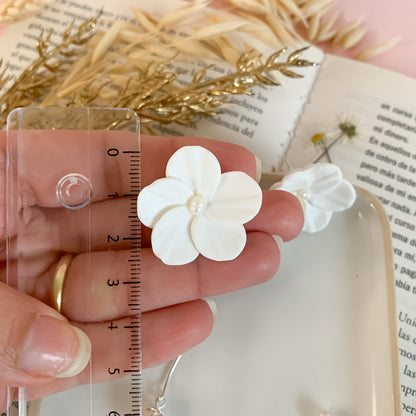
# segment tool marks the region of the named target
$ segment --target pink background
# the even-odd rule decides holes
[[[358,52],[368,47],[394,38],[398,36],[401,37],[401,41],[391,50],[367,62],[416,78],[416,26],[415,22],[416,8],[416,2],[413,0],[338,0],[336,7],[341,13],[341,19],[350,20],[365,15],[364,23],[368,31],[362,42],[356,47],[347,52],[341,53],[339,51],[323,48],[329,52],[337,53],[347,56],[353,56]]]
[[[347,21],[365,15],[364,23],[368,30],[366,37],[360,44],[360,46],[354,48],[347,52],[329,48],[325,45],[322,46],[327,52],[349,56],[353,56],[359,51],[365,48],[391,39],[400,36],[402,41],[392,50],[384,54],[369,61],[369,62],[382,67],[414,77],[416,77],[416,26],[414,17],[416,14],[416,2],[413,0],[338,0],[336,7],[341,13],[341,20]],[[0,37],[5,29],[5,26],[0,25]],[[1,3],[6,0],[0,0]]]

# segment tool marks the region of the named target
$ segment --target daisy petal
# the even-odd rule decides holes
[[[275,184],[271,186],[270,190],[284,190],[290,192],[295,192],[299,190],[305,189],[309,189],[311,184],[311,180],[307,174],[303,171],[295,171],[291,173],[284,177],[282,181]]]
[[[199,254],[192,241],[190,234],[190,226],[192,217],[186,206],[180,206],[168,210],[157,222],[153,229],[151,237],[152,247],[154,254],[163,261],[166,265],[182,265],[192,262]]]
[[[303,231],[310,233],[314,233],[323,230],[328,224],[331,218],[332,214],[330,211],[325,211],[315,208],[309,204],[306,204],[305,220],[304,224]]]
[[[148,227],[153,228],[158,219],[168,210],[176,206],[182,205],[186,205],[187,201],[194,194],[184,182],[174,178],[164,178],[155,181],[150,185],[143,188],[138,197],[138,215],[141,222]]]
[[[336,211],[340,211],[351,207],[354,202],[356,197],[356,193],[354,187],[347,181],[343,180],[339,186],[332,190],[328,192],[318,194],[314,194],[310,196],[309,201],[311,205],[322,210]]]
[[[216,191],[206,208],[205,215],[210,219],[214,221],[243,224],[249,221],[259,212],[262,201],[262,192],[260,187],[255,180],[243,172],[234,171],[222,174],[220,182]]]
[[[243,225],[239,224],[225,223],[214,222],[204,216],[194,217],[191,227],[191,232],[193,241],[198,250],[203,256],[216,261],[226,261],[235,259],[242,251],[246,243],[247,236]]]
[[[330,191],[334,189],[341,183],[342,179],[342,173],[339,167],[335,165],[331,164],[323,164],[314,165],[306,171],[311,180],[311,184],[310,189],[312,193],[322,193]]]
[[[210,198],[217,188],[221,175],[221,168],[219,162],[211,152],[200,146],[184,146],[174,153],[169,160],[166,169],[166,176],[179,179],[186,183],[194,193]]]

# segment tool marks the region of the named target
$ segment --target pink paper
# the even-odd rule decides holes
[[[341,13],[340,20],[345,22],[353,20],[365,14],[364,25],[368,30],[366,35],[362,42],[357,46],[348,51],[342,51],[335,49],[324,47],[325,51],[349,57],[352,57],[362,50],[366,48],[397,37],[401,37],[401,41],[391,50],[368,61],[373,64],[382,67],[414,77],[416,77],[416,58],[415,54],[416,34],[414,19],[416,12],[416,3],[412,0],[339,0],[335,7]]]

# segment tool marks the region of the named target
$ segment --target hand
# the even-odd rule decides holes
[[[33,131],[25,148],[32,160],[19,179],[20,194],[16,200],[25,223],[25,243],[19,250],[25,250],[25,258],[19,257],[19,274],[24,282],[23,293],[16,291],[17,263],[13,259],[6,274],[6,236],[9,240],[8,254],[15,259],[18,251],[17,218],[9,215],[7,224],[0,222],[0,236],[2,243],[0,281],[0,409],[4,408],[6,386],[27,386],[28,399],[35,399],[88,382],[89,371],[81,371],[89,357],[87,334],[92,344],[92,360],[96,382],[106,380],[108,359],[117,355],[117,345],[130,341],[118,338],[113,346],[106,339],[109,321],[122,325],[129,313],[126,285],[114,290],[106,284],[108,276],[126,273],[127,246],[114,243],[111,251],[107,250],[107,235],[128,233],[125,214],[130,208],[130,199],[107,197],[116,191],[121,195],[127,191],[129,178],[127,166],[115,164],[110,176],[102,173],[101,153],[108,134],[118,135],[129,148],[136,146],[136,136],[125,132],[98,133],[104,136],[87,143],[87,133]],[[283,191],[264,191],[262,209],[253,220],[246,224],[247,242],[245,249],[237,259],[227,262],[214,262],[200,256],[192,263],[182,266],[167,266],[154,256],[150,247],[150,229],[142,229],[141,271],[142,349],[144,367],[157,365],[175,357],[203,341],[209,334],[213,325],[213,316],[210,307],[202,298],[221,294],[267,281],[276,273],[280,260],[279,248],[272,235],[281,236],[284,241],[292,239],[302,230],[303,216],[301,205],[294,196]],[[144,186],[165,175],[164,171],[169,157],[183,145],[201,145],[215,154],[224,171],[241,170],[254,177],[256,170],[253,154],[238,146],[206,139],[141,136],[141,181]],[[55,191],[57,180],[67,173],[81,167],[86,142],[96,157],[90,169],[94,192],[92,205],[88,209],[68,210],[59,206]],[[73,253],[74,257],[66,276],[61,315],[51,307],[51,288],[57,262],[65,253]],[[5,132],[0,130],[0,158],[1,182],[0,220],[5,218],[6,203],[13,196],[5,194]],[[94,229],[91,253],[88,249],[88,226]],[[130,357],[119,357],[120,366],[128,366]],[[91,210],[91,217],[85,214]]]

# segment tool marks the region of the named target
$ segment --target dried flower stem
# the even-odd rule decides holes
[[[344,134],[341,134],[333,140],[328,146],[322,141],[319,141],[319,142],[324,149],[323,152],[311,163],[315,163],[319,162],[325,155],[328,159],[328,163],[332,163],[331,156],[330,158],[329,150],[337,143],[342,139],[344,138]]]

